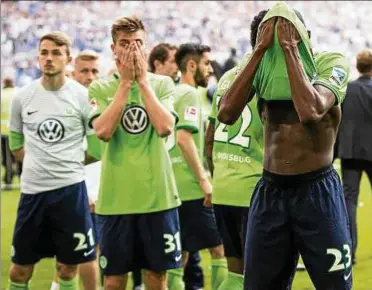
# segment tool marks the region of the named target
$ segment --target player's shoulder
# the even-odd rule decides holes
[[[165,86],[169,86],[174,87],[174,81],[168,76],[156,74],[149,72],[147,72],[147,79],[150,85],[156,90],[161,88]]]
[[[116,89],[119,83],[119,76],[116,72],[112,74],[104,77],[94,81],[90,84],[88,89],[90,94],[93,93],[100,94],[98,93],[103,93],[108,90]]]
[[[13,93],[13,100],[16,100],[21,102],[27,98],[32,97],[35,93],[37,89],[41,86],[41,79],[37,79],[25,85],[25,86],[17,88]]]
[[[341,52],[329,51],[320,51],[322,52],[315,53],[314,56],[314,60],[317,66],[330,65],[339,64],[337,65],[349,66],[349,61],[347,57],[343,54]]]
[[[179,84],[175,89],[176,101],[179,101],[187,97],[192,96],[198,96],[200,93],[200,91],[196,88],[190,85],[186,84]]]
[[[87,88],[78,82],[72,79],[68,78],[67,78],[66,82],[66,86],[72,91],[74,92],[79,96],[84,95],[82,96],[86,96],[88,91]]]

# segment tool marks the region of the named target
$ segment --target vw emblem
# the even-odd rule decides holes
[[[134,134],[139,134],[143,132],[147,127],[149,122],[148,120],[148,116],[144,108],[140,106],[131,106],[126,109],[123,115],[122,121],[122,125],[125,130],[129,133]]]
[[[64,136],[65,130],[63,125],[59,120],[51,118],[49,118],[40,123],[40,124],[37,131],[40,138],[45,142],[50,143],[54,143],[60,141]]]

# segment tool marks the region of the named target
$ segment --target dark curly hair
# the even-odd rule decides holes
[[[251,43],[252,49],[255,47],[257,39],[258,33],[258,29],[261,22],[269,10],[262,10],[254,17],[251,23]],[[305,22],[301,13],[295,9],[293,9],[299,19],[304,25],[306,28],[306,26]],[[310,33],[308,30],[309,35],[310,37]]]
[[[262,10],[254,17],[251,23],[251,34],[250,36],[252,49],[255,47],[257,39],[259,25],[269,10]]]

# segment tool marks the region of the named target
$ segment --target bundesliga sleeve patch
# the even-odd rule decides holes
[[[186,107],[184,113],[184,118],[187,122],[188,121],[196,122],[198,118],[197,113],[198,113],[198,109],[195,107]]]
[[[346,78],[346,73],[343,69],[338,67],[334,67],[332,71],[331,75],[329,79],[329,81],[338,86],[341,86],[343,82]]]

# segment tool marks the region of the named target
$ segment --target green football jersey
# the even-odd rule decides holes
[[[202,163],[204,148],[204,132],[202,116],[202,103],[200,91],[192,86],[185,84],[181,84],[176,87],[174,107],[179,118],[176,128],[175,133],[168,137],[167,146],[172,162],[180,199],[183,201],[199,199],[204,197],[203,191],[199,188],[199,183],[194,174],[184,159],[182,151],[176,143],[177,137],[177,131],[181,129],[185,129],[193,133],[193,137],[198,153],[199,159]]]
[[[250,200],[255,187],[262,174],[263,168],[263,126],[257,110],[257,101],[255,97],[244,109],[240,117],[233,125],[229,126],[219,122],[217,118],[218,104],[222,96],[232,83],[239,73],[240,67],[237,66],[224,74],[221,78],[213,97],[212,110],[209,120],[215,124],[215,130],[213,152],[214,173],[213,180],[213,188],[212,203],[217,204],[236,206],[249,206]],[[245,63],[248,59],[248,54],[242,62]]]
[[[180,202],[169,155],[167,151],[164,138],[159,137],[150,121],[149,117],[137,84],[133,83],[126,108],[115,132],[110,141],[106,143],[101,157],[102,163],[102,171],[100,181],[100,187],[96,210],[98,214],[110,215],[117,214],[147,213],[165,210],[179,206]],[[95,81],[89,88],[89,96],[92,108],[90,119],[91,121],[105,110],[113,99],[119,84],[119,77],[116,73],[101,80]],[[173,108],[174,92],[174,82],[168,77],[148,73],[147,78],[150,85],[159,99],[170,111],[176,115]]]

